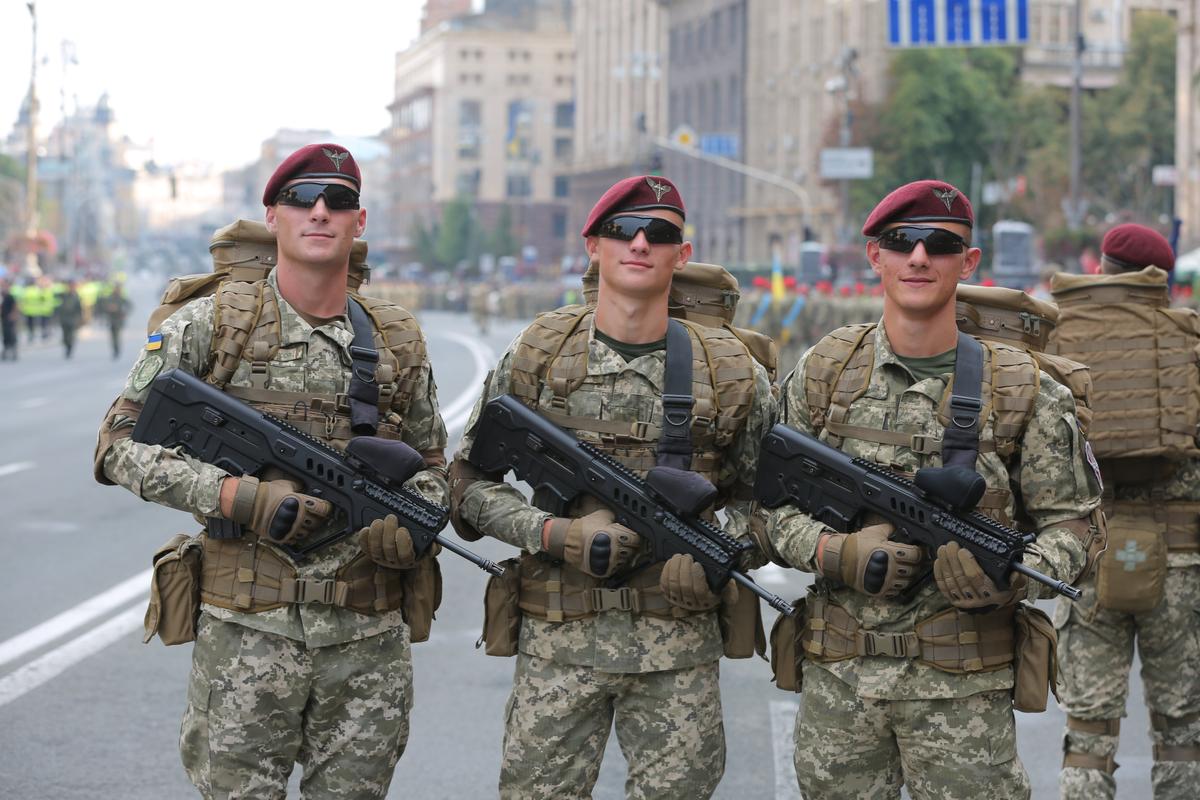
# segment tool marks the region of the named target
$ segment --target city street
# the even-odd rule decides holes
[[[0,798],[112,798],[156,800],[193,796],[176,750],[191,648],[140,643],[151,553],[175,532],[193,530],[194,522],[181,513],[141,502],[123,490],[98,486],[90,472],[97,425],[122,384],[143,338],[140,325],[162,287],[159,279],[130,278],[134,304],[120,361],[110,360],[106,332],[97,326],[85,333],[73,361],[64,361],[58,342],[22,347],[20,362],[0,364],[0,385],[6,413],[0,417],[0,550],[7,568],[0,592]],[[446,592],[430,642],[414,646],[416,697],[411,737],[389,798],[481,798],[495,795],[505,702],[515,661],[488,657],[474,647],[481,626],[484,574],[449,553],[441,557]],[[724,662],[721,673],[729,760],[718,798],[798,798],[791,766],[791,730],[799,696],[782,693],[770,683],[768,664],[756,659]],[[499,320],[482,336],[467,315],[428,312],[422,316],[453,450],[485,375],[521,325]],[[1063,714],[1054,708],[1042,715],[1018,715],[1021,755],[1034,780],[1034,798],[1055,798]],[[1121,798],[1149,797],[1150,749],[1140,681],[1131,689],[1130,718],[1125,721],[1117,777]],[[600,799],[623,795],[624,763],[613,736],[595,795]],[[807,577],[770,567],[755,576],[770,589],[791,598],[801,593]],[[512,555],[511,548],[489,540],[472,547],[495,560]]]

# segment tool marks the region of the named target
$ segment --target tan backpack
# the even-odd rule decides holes
[[[213,259],[213,272],[172,277],[157,308],[149,316],[146,332],[153,333],[168,316],[191,300],[214,294],[221,283],[231,281],[251,283],[266,277],[277,261],[276,239],[263,222],[240,219],[217,230],[210,240],[209,250]],[[369,279],[369,267],[366,262],[368,248],[366,240],[355,240],[351,252],[347,285],[353,292]]]
[[[1089,365],[1093,385],[1092,404],[1093,416],[1088,437],[1098,459],[1159,457],[1176,460],[1200,455],[1196,440],[1200,413],[1200,316],[1193,310],[1170,308],[1166,273],[1154,266],[1140,271],[1110,275],[1054,275],[1050,289],[1059,305],[1059,321],[1049,340],[1047,351]]]
[[[957,289],[956,316],[959,329],[978,338],[1007,344],[1020,348],[1033,356],[1039,368],[1056,381],[1069,389],[1074,397],[1081,430],[1086,436],[1091,422],[1092,381],[1087,365],[1044,351],[1059,317],[1059,309],[1052,304],[1032,297],[1017,289],[960,284]]]
[[[669,312],[672,317],[684,319],[706,327],[726,329],[745,345],[750,354],[765,368],[772,383],[776,379],[778,363],[778,348],[774,340],[762,333],[732,325],[740,295],[740,290],[737,279],[721,266],[699,262],[689,262],[673,277],[669,301]],[[599,275],[598,261],[593,260],[582,279],[585,304],[595,306],[598,291]]]

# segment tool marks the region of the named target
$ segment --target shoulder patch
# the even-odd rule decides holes
[[[153,355],[146,358],[142,362],[137,369],[134,375],[131,383],[134,390],[139,392],[145,389],[149,385],[162,369],[164,362],[161,356]]]
[[[147,342],[145,346],[145,350],[150,351],[159,350],[162,346],[163,336],[161,332],[157,331],[148,335]]]

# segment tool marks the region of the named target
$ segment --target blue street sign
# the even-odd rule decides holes
[[[888,0],[888,43],[894,47],[1008,45],[1020,45],[1028,42],[1028,0]]]

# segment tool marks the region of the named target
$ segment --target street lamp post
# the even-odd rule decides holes
[[[32,44],[31,51],[31,66],[29,96],[29,114],[27,136],[26,234],[27,239],[26,270],[36,277],[40,273],[35,246],[38,231],[37,190],[37,142],[36,131],[38,104],[36,91],[37,53],[37,22],[36,9],[34,0],[29,0],[26,4],[31,17]]]

